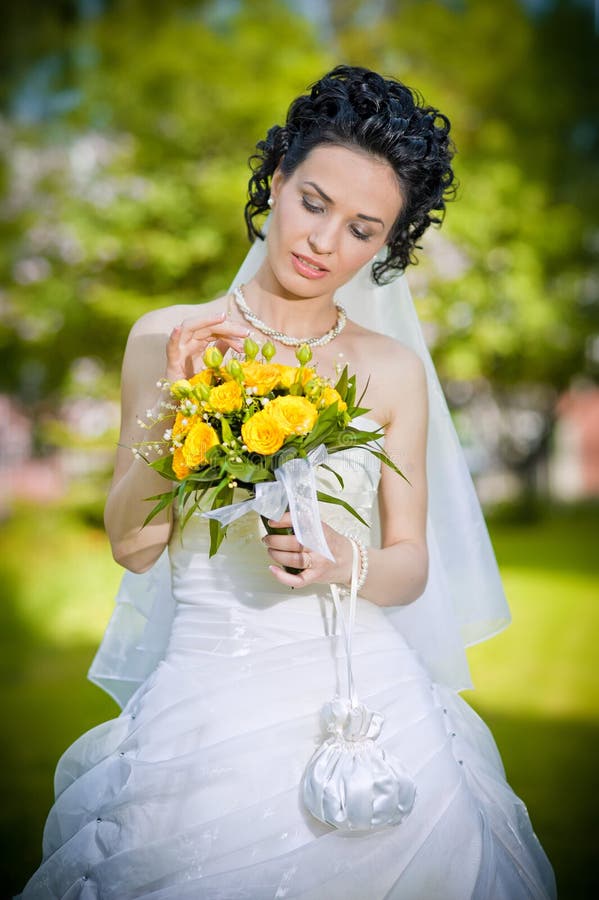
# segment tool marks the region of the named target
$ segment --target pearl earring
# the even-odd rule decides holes
[[[267,201],[268,205],[271,209],[274,207],[274,202],[275,202],[272,196],[270,196]]]

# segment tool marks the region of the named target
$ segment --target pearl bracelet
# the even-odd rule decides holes
[[[352,534],[348,534],[344,535],[357,547],[359,553],[360,561],[359,577],[356,586],[356,593],[359,593],[364,585],[368,574],[369,562],[368,547],[361,539]]]

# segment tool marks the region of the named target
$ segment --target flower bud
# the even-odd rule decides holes
[[[214,369],[218,369],[223,361],[222,353],[214,346],[210,346],[205,351],[202,357],[205,365],[209,368]]]
[[[199,395],[200,400],[206,401],[208,400],[211,392],[210,386],[204,383],[200,382],[195,387],[196,395]]]
[[[237,381],[241,383],[243,379],[244,375],[242,367],[237,359],[233,358],[227,363],[226,369],[231,376]]]
[[[312,396],[316,394],[320,389],[320,383],[318,379],[312,377],[304,386],[304,392],[306,396]]]
[[[261,354],[268,363],[275,356],[276,350],[272,342],[268,341],[262,346]]]
[[[244,349],[245,355],[247,360],[254,360],[258,353],[260,348],[256,342],[252,338],[248,337],[244,341]]]
[[[193,390],[193,387],[187,379],[180,379],[171,384],[170,391],[172,396],[179,400],[186,397],[190,396]]]
[[[308,344],[303,344],[295,350],[295,355],[301,365],[306,365],[312,358],[312,352]]]

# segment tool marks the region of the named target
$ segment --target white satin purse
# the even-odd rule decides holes
[[[315,818],[342,831],[371,831],[385,826],[398,825],[410,813],[415,801],[416,785],[401,763],[376,742],[384,722],[384,715],[372,711],[359,701],[355,690],[351,662],[351,640],[355,619],[359,555],[356,543],[352,541],[353,559],[350,598],[349,624],[346,629],[337,585],[330,585],[336,612],[337,620],[341,622],[346,651],[348,688],[348,698],[336,697],[323,706],[322,716],[325,729],[330,735],[314,752],[305,770],[302,782],[303,799],[306,807]]]

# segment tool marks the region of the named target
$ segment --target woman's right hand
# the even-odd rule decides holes
[[[250,332],[247,326],[227,320],[225,313],[209,318],[190,317],[186,319],[170,333],[166,349],[167,364],[165,376],[168,381],[173,382],[182,378],[189,378],[203,367],[202,356],[208,346],[213,343],[224,355],[229,348],[239,352],[243,352],[243,342]]]

